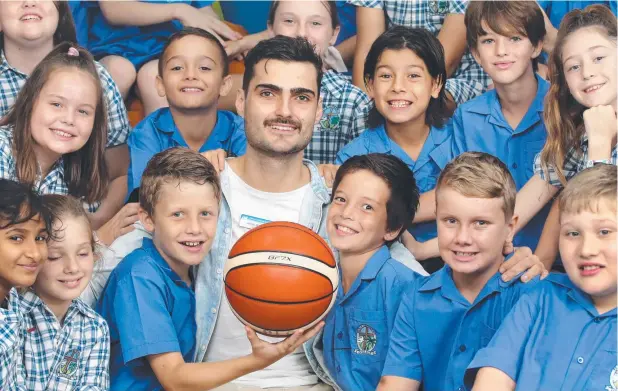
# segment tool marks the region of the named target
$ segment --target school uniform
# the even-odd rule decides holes
[[[333,381],[344,391],[376,390],[387,353],[390,335],[402,294],[407,290],[414,279],[420,276],[399,262],[391,258],[388,247],[384,245],[371,257],[348,291],[344,293],[341,282],[337,291],[336,302],[326,318],[322,337],[325,366]]]
[[[142,175],[149,161],[155,154],[174,147],[188,147],[187,143],[180,132],[175,123],[170,109],[166,107],[157,110],[146,117],[135,127],[127,142],[130,154],[130,165],[128,173],[128,194],[139,187]],[[246,137],[244,129],[244,120],[239,116],[228,111],[218,111],[215,125],[208,138],[200,148],[199,153],[217,149],[224,149],[230,158],[245,154],[246,149]]]
[[[12,142],[13,144],[13,126],[8,125],[4,126],[0,126],[0,178],[19,182],[17,175],[16,159],[13,155]],[[69,189],[64,177],[64,164],[61,156],[56,163],[51,167],[45,177],[39,175],[34,184],[33,189],[40,194],[52,194],[69,195]],[[92,204],[84,204],[84,208],[90,213],[96,212],[101,202],[96,202]]]
[[[106,145],[107,148],[125,144],[128,136],[131,130],[125,105],[122,97],[114,81],[108,71],[99,63],[95,61],[95,65],[100,81],[104,96],[107,115],[108,127]],[[25,84],[29,75],[24,74],[9,64],[2,49],[0,52],[0,117],[5,116],[14,104],[20,91]]]
[[[140,390],[157,391],[163,390],[146,357],[152,355],[171,352],[179,352],[186,362],[192,362],[195,349],[196,328],[195,317],[195,297],[193,288],[187,285],[170,267],[156,249],[151,239],[143,238],[142,247],[130,253],[112,272],[101,300],[97,304],[96,309],[105,319],[109,325],[111,344],[110,372],[111,382],[110,391]]]
[[[416,380],[423,383],[425,391],[464,391],[464,373],[477,351],[487,345],[503,320],[522,294],[533,287],[534,281],[523,285],[517,277],[509,282],[503,282],[499,273],[495,274],[485,285],[473,303],[469,303],[458,290],[452,278],[452,269],[447,265],[431,276],[417,279],[414,286],[403,296],[390,339],[389,349],[382,376],[396,376]]]
[[[23,362],[26,388],[31,391],[79,389],[98,390],[107,390],[109,386],[109,330],[104,319],[79,299],[73,300],[68,309],[62,324],[44,302],[33,291],[28,291],[22,296],[21,307],[24,319],[24,333]]]
[[[416,161],[411,158],[399,145],[389,138],[384,126],[379,127],[365,131],[357,138],[343,148],[337,155],[336,164],[342,164],[352,156],[374,153],[383,153],[395,156],[402,160],[413,172],[420,194],[434,189],[441,171],[453,157],[451,149],[451,129],[447,126],[441,128],[431,127],[429,134]],[[409,230],[416,240],[423,242],[435,238],[437,235],[436,220],[413,224]]]
[[[448,14],[464,14],[469,0],[456,0],[452,1],[442,0],[416,1],[408,0],[347,0],[352,4],[359,7],[382,9],[386,17],[387,28],[397,25],[426,29],[437,36]],[[481,94],[489,83],[490,79],[479,64],[477,64],[469,50],[466,50],[457,68],[445,84],[445,90],[449,92],[457,104],[461,104]]]
[[[20,298],[15,288],[11,288],[6,297],[0,301],[0,390],[14,391],[18,390],[20,391],[25,390],[24,386],[18,384],[18,373],[24,369],[21,364],[23,340],[24,335],[23,330],[23,316],[20,309]]]
[[[304,152],[304,157],[318,164],[331,164],[335,161],[337,154],[343,147],[361,134],[366,128],[366,123],[369,112],[373,106],[371,99],[361,90],[350,82],[349,78],[332,70],[324,72],[320,90],[323,110],[321,119],[314,127],[312,137]]]
[[[181,30],[183,26],[178,20],[143,26],[122,25],[116,26],[108,22],[98,5],[90,9],[89,15],[91,22],[88,39],[89,50],[97,60],[110,55],[117,55],[125,58],[133,64],[136,70],[149,61],[158,58],[168,38],[174,33]],[[172,3],[184,3],[195,7],[197,13],[200,8],[212,5],[213,1],[154,0],[145,2],[161,4]]]
[[[466,384],[471,387],[478,369],[484,367],[494,367],[504,372],[516,382],[516,390],[588,390],[613,391],[618,389],[618,360],[616,343],[617,327],[617,313],[615,308],[603,314],[598,313],[590,297],[574,285],[565,274],[551,274],[532,292],[522,297],[505,320],[487,347],[479,351],[470,365],[466,377]]]
[[[534,174],[534,160],[545,144],[547,134],[543,118],[543,102],[550,84],[536,75],[538,85],[536,95],[527,112],[515,129],[510,126],[504,116],[499,98],[496,89],[492,90],[462,105],[457,109],[453,118],[453,155],[457,156],[464,152],[475,151],[488,153],[497,157],[506,164],[515,182],[518,192]],[[526,246],[535,249],[542,231],[551,204],[547,204],[515,237],[514,242],[515,246]]]

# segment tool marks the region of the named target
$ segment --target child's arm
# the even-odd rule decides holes
[[[555,196],[559,189],[542,179],[539,174],[535,174],[524,186],[517,194],[515,209],[515,213],[518,217],[518,221],[515,230],[517,232],[527,224],[543,207],[551,198]]]
[[[184,3],[178,3],[160,4],[134,1],[99,1],[99,6],[104,16],[109,23],[115,25],[123,25],[144,26],[176,20],[180,21],[184,26],[199,27],[228,39],[237,39],[241,36],[212,14],[208,12],[198,12],[199,10],[192,6]]]
[[[588,138],[588,160],[593,161],[609,161],[611,157],[611,152],[616,142],[616,125],[617,119],[615,110],[611,105],[591,107],[583,112],[583,117],[586,134]]]
[[[421,194],[419,198],[419,206],[414,218],[413,222],[416,223],[423,222],[432,221],[436,219],[436,208],[435,193],[435,189],[431,190]]]
[[[484,367],[479,370],[472,391],[514,391],[516,386],[515,382],[505,373],[498,369],[491,367]]]
[[[539,7],[543,14],[545,25],[546,33],[543,42],[543,50],[547,53],[551,53],[555,45],[558,30],[554,27],[547,15],[544,9],[539,5]]]
[[[467,48],[466,35],[466,29],[464,21],[464,14],[451,13],[446,16],[437,37],[443,46],[444,50],[446,68],[447,72],[447,77],[450,77],[459,66],[462,58]]]
[[[100,326],[97,330],[96,342],[92,348],[89,356],[86,360],[80,383],[76,386],[75,391],[101,391],[109,389],[109,369],[110,347],[110,339],[108,326],[102,319]]]
[[[90,215],[90,219],[93,229],[97,230],[110,220],[122,208],[127,192],[127,171],[129,167],[129,154],[127,145],[121,145],[114,147],[106,148],[104,155],[105,163],[107,167],[110,180],[107,193],[98,209],[94,214]]]
[[[172,352],[146,356],[157,378],[165,390],[172,391],[201,391],[214,388],[227,383],[237,378],[268,366],[294,351],[305,342],[316,334],[322,328],[322,324],[304,333],[300,331],[295,332],[292,336],[279,343],[273,344],[262,341],[252,329],[245,327],[247,335],[252,347],[252,353],[247,356],[219,362],[199,363],[185,363],[182,355],[178,352]]]
[[[552,265],[555,261],[558,254],[558,243],[560,230],[559,217],[559,202],[554,202],[547,217],[542,233],[535,251],[535,254],[544,265],[547,270],[551,270]]]
[[[383,376],[380,380],[378,387],[375,391],[418,391],[420,387],[420,383],[416,380],[401,377],[393,376]]]
[[[366,92],[364,81],[364,63],[371,46],[376,39],[386,30],[386,20],[384,10],[380,8],[370,8],[357,6],[356,11],[357,33],[357,39],[354,57],[353,78],[353,84]]]

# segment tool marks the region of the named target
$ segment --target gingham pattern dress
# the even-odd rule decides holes
[[[82,390],[107,390],[109,386],[109,359],[110,353],[109,330],[106,321],[79,299],[73,300],[61,325],[47,305],[32,291],[27,291],[23,296],[20,304],[24,319],[23,356],[24,369],[18,376],[29,391]]]

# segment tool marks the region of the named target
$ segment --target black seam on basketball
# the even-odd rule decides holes
[[[241,238],[248,234],[251,234],[260,230],[275,226],[277,226],[277,223],[290,223],[288,222],[280,221],[270,222],[272,223],[263,224],[249,231],[241,236]],[[317,239],[320,244],[330,252],[333,253],[327,242],[318,234],[312,230],[307,227],[302,226],[307,229],[312,233],[314,238]],[[308,233],[307,232],[298,227],[292,226],[285,224],[281,224],[282,227],[291,228],[304,233]],[[271,224],[272,225],[267,225],[267,224]]]
[[[306,304],[321,300],[333,295],[334,291],[323,296],[315,299],[303,301],[291,302],[281,302],[261,299],[249,296],[238,291],[228,285],[226,281],[224,281],[224,285],[232,291],[237,294],[243,297],[248,299],[253,300],[264,303],[272,304],[287,305]],[[331,286],[332,288],[332,283]]]
[[[244,252],[228,258],[229,259],[233,259],[239,256],[248,254],[261,253],[279,253],[290,254],[307,258],[317,261],[331,268],[336,268],[336,261],[333,257],[333,260],[335,260],[335,266],[332,266],[320,259],[304,254],[297,253],[288,251],[272,250],[256,250],[254,251]],[[290,266],[297,266],[295,265],[287,265]]]
[[[233,267],[226,273],[226,276],[233,271],[239,269],[246,267],[250,267],[256,265],[263,265],[267,266],[278,265],[282,265],[288,267],[301,269],[318,275],[325,278],[331,286],[332,292],[335,292],[338,287],[334,286],[330,278],[314,270],[303,267],[298,265],[294,265],[276,264],[260,262],[260,263],[245,264]],[[227,287],[227,278],[224,278],[224,283]],[[231,289],[240,294],[242,294],[231,288]],[[248,297],[253,299],[252,297],[246,296]],[[255,299],[258,300],[260,299]]]

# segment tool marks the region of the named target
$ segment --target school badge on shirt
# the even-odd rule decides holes
[[[430,1],[429,2],[429,8],[432,14],[446,14],[448,11],[448,0],[432,0]]]
[[[75,373],[77,369],[78,365],[79,353],[80,355],[79,349],[70,349],[65,355],[63,359],[60,363],[57,370],[59,376],[69,379],[71,379]]]
[[[340,117],[337,112],[335,108],[331,107],[326,107],[323,111],[323,115],[320,121],[321,127],[325,130],[334,130],[338,128],[340,124]]]
[[[610,378],[610,385],[605,388],[606,391],[618,391],[618,365],[611,371]]]
[[[375,330],[371,327],[367,325],[363,324],[358,327],[356,333],[357,349],[353,350],[355,354],[359,354],[376,355],[375,349],[377,342],[377,335]]]

